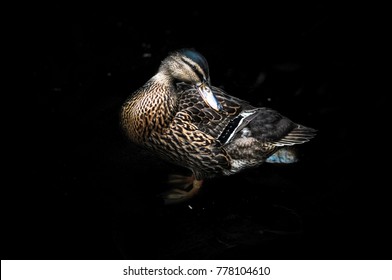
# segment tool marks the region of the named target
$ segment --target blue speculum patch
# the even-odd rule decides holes
[[[297,159],[293,151],[286,149],[281,149],[272,155],[268,158],[267,158],[266,162],[271,163],[293,163],[297,161]]]

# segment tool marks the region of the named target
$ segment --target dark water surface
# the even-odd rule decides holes
[[[362,42],[375,38],[362,16],[345,9],[320,5],[282,7],[277,4],[262,8],[186,9],[182,12],[166,9],[153,12],[147,9],[117,12],[90,11],[69,13],[59,9],[31,13],[20,22],[23,32],[18,36],[27,58],[28,79],[20,103],[24,113],[16,124],[22,132],[13,155],[17,171],[5,196],[2,258],[27,259],[371,259],[385,258],[389,247],[384,188],[380,189],[381,164],[376,160],[377,176],[365,166],[369,153],[375,152],[372,143],[382,135],[375,122],[367,122],[385,100],[375,92],[363,94],[366,81],[374,75],[373,69],[366,65],[373,60],[363,54]],[[207,180],[198,196],[187,203],[166,207],[155,197],[164,187],[168,174],[179,170],[148,155],[128,143],[121,135],[118,124],[118,111],[125,98],[153,75],[168,52],[182,47],[193,47],[205,55],[209,63],[212,84],[254,104],[273,108],[297,122],[318,129],[318,136],[310,142],[298,147],[300,162],[286,166],[267,165],[229,177]]]

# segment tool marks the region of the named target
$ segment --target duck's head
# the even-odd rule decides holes
[[[171,53],[168,57],[163,60],[159,69],[159,72],[164,73],[169,76],[175,83],[180,82],[185,83],[197,90],[203,99],[205,103],[217,111],[223,110],[222,106],[218,101],[211,89],[209,71],[207,60],[198,52],[192,49],[182,49]]]

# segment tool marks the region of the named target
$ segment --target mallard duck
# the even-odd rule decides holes
[[[256,167],[265,162],[292,162],[296,159],[287,147],[307,142],[315,136],[316,130],[296,123],[272,109],[264,107],[254,107],[248,102],[230,95],[220,88],[211,86],[207,60],[202,54],[193,49],[181,49],[171,53],[162,61],[156,74],[127,98],[121,109],[120,118],[121,127],[129,140],[147,149],[167,161],[191,170],[192,176],[174,175],[169,181],[174,184],[181,183],[179,187],[175,187],[161,195],[165,203],[170,204],[186,201],[197,193],[205,179],[214,177],[231,175],[246,169]]]

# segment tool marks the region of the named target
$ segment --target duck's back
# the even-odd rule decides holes
[[[179,111],[187,114],[192,117],[192,122],[197,125],[199,130],[212,136],[217,139],[219,138],[230,123],[244,111],[254,109],[248,102],[227,94],[222,89],[215,87],[211,87],[212,90],[216,97],[223,107],[223,111],[217,111],[206,105],[206,104],[197,91],[193,89],[185,89],[179,96]]]
[[[184,89],[180,96],[179,111],[188,114],[199,130],[211,136],[216,139],[216,145],[221,147],[221,149],[231,157],[230,168],[223,173],[232,174],[245,168],[257,166],[268,160],[269,157],[280,151],[285,150],[286,147],[304,143],[313,138],[315,134],[315,130],[302,125],[297,124],[275,110],[269,108],[263,107],[256,108],[245,101],[227,94],[222,90],[212,86],[212,90],[216,97],[223,107],[223,111],[217,111],[207,106],[195,89]],[[287,155],[282,152],[277,156]]]

